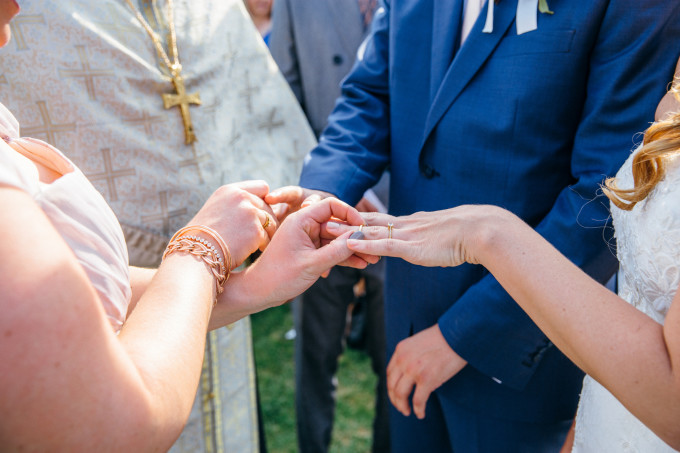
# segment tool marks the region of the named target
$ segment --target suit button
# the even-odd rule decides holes
[[[427,164],[421,164],[420,166],[420,170],[424,177],[428,179],[431,179],[435,177],[435,176],[439,176],[439,173],[431,166]]]
[[[332,59],[334,64],[337,66],[341,65],[343,62],[344,61],[342,56],[340,55],[334,55]]]

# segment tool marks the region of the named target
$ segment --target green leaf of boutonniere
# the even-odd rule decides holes
[[[554,14],[554,12],[550,10],[546,0],[539,0],[538,7],[538,8],[541,13]]]

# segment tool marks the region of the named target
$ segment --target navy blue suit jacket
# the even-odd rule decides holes
[[[462,0],[384,0],[352,70],[343,83],[341,95],[317,146],[307,158],[300,181],[301,186],[327,191],[354,205],[388,165],[391,169],[390,210],[395,215],[444,209],[463,204],[494,204],[517,213],[572,261],[602,282],[616,270],[611,231],[602,227],[609,216],[607,199],[597,195],[604,177],[613,175],[632,150],[634,134],[646,129],[670,80],[680,51],[680,3],[676,0],[549,0],[554,15],[538,14],[538,29],[518,36],[514,24],[517,0],[502,0],[496,4],[493,33],[482,33],[486,6],[465,43],[457,52]],[[498,417],[534,422],[573,418],[582,375],[563,357],[483,267],[470,265],[446,269],[422,268],[397,260],[388,260],[386,284],[386,325],[389,355],[399,341],[437,323],[449,345],[470,364],[436,392],[443,405],[457,404]]]

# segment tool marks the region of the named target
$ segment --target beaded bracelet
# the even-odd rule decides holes
[[[229,277],[232,266],[232,260],[230,252],[226,244],[219,234],[210,228],[202,225],[192,225],[183,228],[176,232],[171,239],[163,255],[163,259],[173,252],[185,252],[199,257],[208,265],[215,279],[216,287],[216,296],[214,304],[216,304],[218,295],[222,293],[225,284]],[[195,236],[185,234],[194,231],[202,233],[214,240],[218,245],[226,259],[223,259],[216,247],[208,240]]]

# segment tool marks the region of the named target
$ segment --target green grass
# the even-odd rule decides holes
[[[284,335],[292,326],[291,308],[283,305],[252,316],[253,341],[267,445],[269,453],[294,453],[298,451],[295,418],[294,393],[294,341],[285,340]],[[335,423],[332,437],[330,453],[358,453],[370,451],[374,410],[374,393],[376,378],[371,371],[370,360],[364,352],[347,349],[340,360]]]

